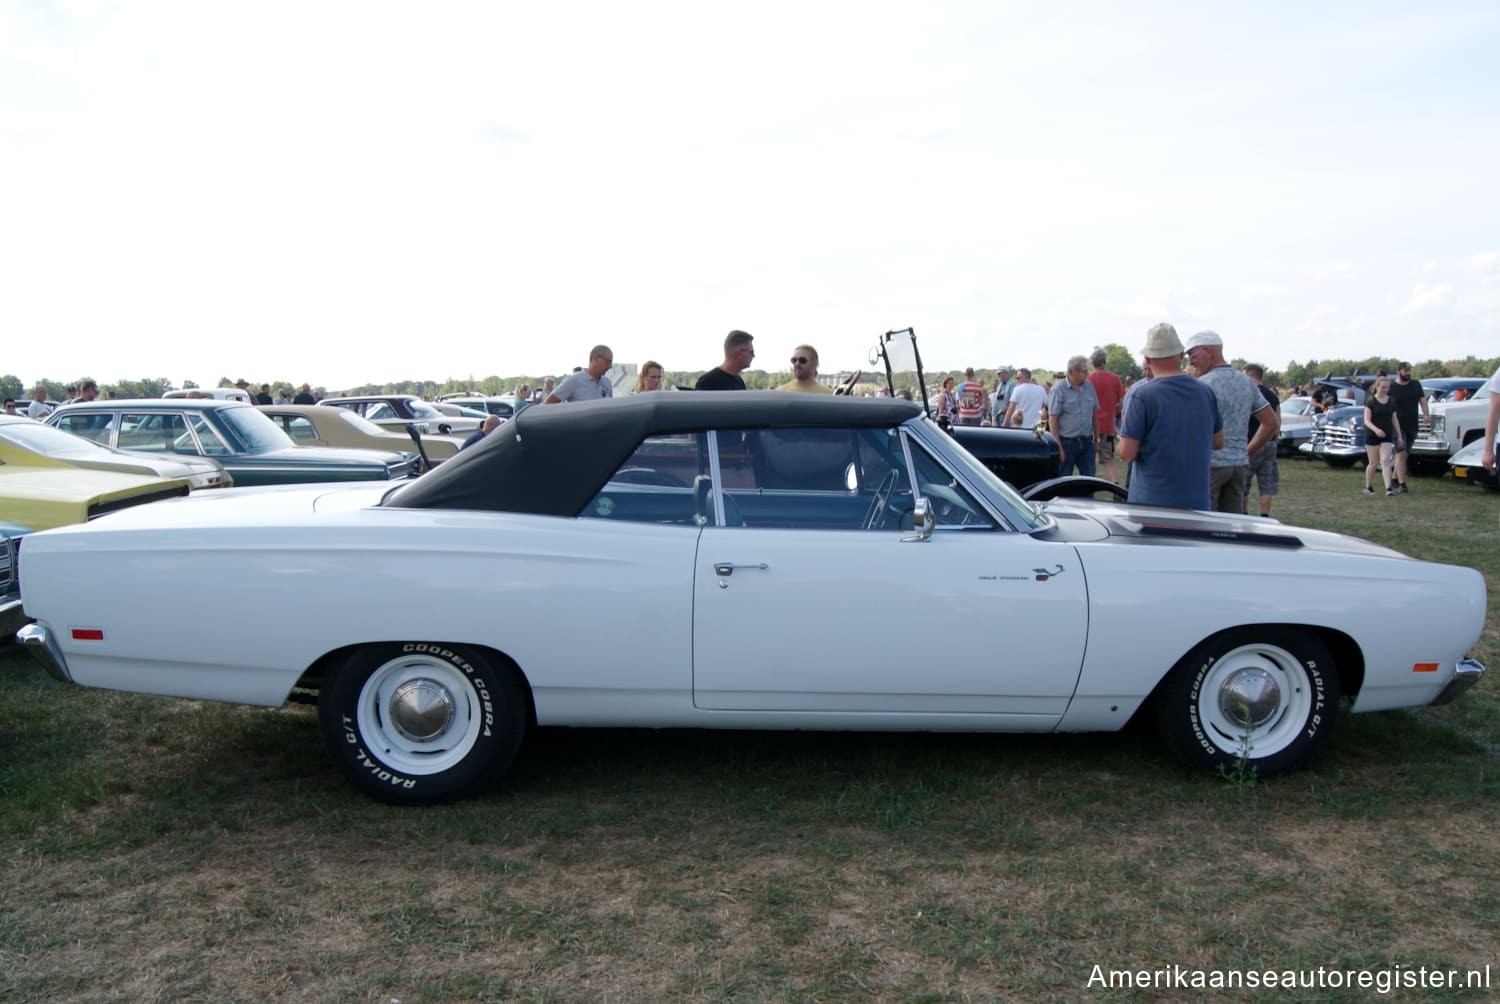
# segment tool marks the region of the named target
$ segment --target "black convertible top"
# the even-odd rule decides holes
[[[619,398],[527,408],[474,445],[416,481],[385,496],[382,506],[504,511],[569,517],[580,511],[645,438],[653,435],[719,429],[810,427],[893,427],[921,413],[914,403],[899,399],[868,399],[767,391],[645,393]]]

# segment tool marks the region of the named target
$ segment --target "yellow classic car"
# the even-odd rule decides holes
[[[36,531],[89,521],[120,509],[188,494],[191,486],[185,478],[170,479],[111,471],[82,469],[66,466],[26,466],[0,461],[0,520]]]
[[[23,467],[67,467],[111,471],[170,479],[186,479],[193,490],[233,487],[233,479],[218,462],[209,457],[155,455],[119,450],[72,433],[24,417],[0,415],[0,463]]]
[[[267,415],[299,445],[316,445],[350,448],[413,452],[417,450],[416,440],[404,432],[396,432],[375,424],[350,409],[321,405],[262,405],[258,410]],[[456,434],[421,434],[421,448],[432,466],[456,454],[466,437]]]

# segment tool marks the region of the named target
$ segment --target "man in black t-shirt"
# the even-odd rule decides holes
[[[1394,490],[1399,494],[1407,494],[1408,452],[1411,444],[1417,436],[1419,410],[1422,417],[1429,417],[1428,403],[1420,381],[1412,379],[1410,363],[1403,361],[1398,366],[1396,380],[1390,384],[1390,396],[1396,403],[1395,413],[1399,424],[1398,436],[1395,445],[1395,471],[1397,483]]]
[[[696,390],[746,390],[746,385],[739,375],[754,359],[753,336],[744,331],[734,330],[729,333],[724,342],[725,359],[719,366],[704,373],[695,384]]]

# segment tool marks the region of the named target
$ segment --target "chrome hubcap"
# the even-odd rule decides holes
[[[1281,690],[1276,679],[1262,668],[1245,668],[1234,673],[1222,683],[1219,693],[1219,711],[1228,721],[1255,728],[1261,727],[1276,715],[1282,704]]]
[[[405,682],[392,693],[388,703],[388,719],[401,735],[414,742],[427,742],[444,734],[453,723],[455,712],[453,696],[443,687],[430,679],[416,679]]]

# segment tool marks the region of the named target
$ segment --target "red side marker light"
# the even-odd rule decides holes
[[[86,629],[76,628],[71,631],[73,640],[83,640],[102,641],[104,636],[102,629]]]
[[[1413,667],[1413,672],[1419,673],[1434,672],[1438,671],[1439,663],[1416,663]]]

